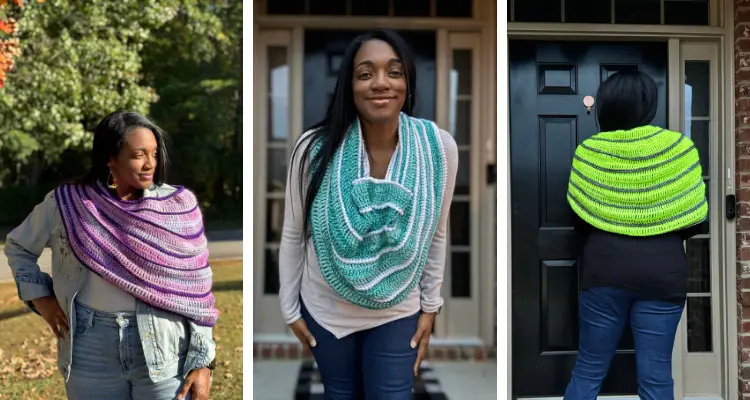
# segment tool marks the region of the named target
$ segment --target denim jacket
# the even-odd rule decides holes
[[[30,300],[54,294],[67,317],[70,329],[67,335],[58,340],[58,368],[65,380],[69,379],[72,360],[73,343],[76,321],[74,301],[76,296],[85,284],[89,269],[79,262],[72,252],[54,194],[50,193],[32,212],[25,221],[7,236],[5,252],[16,283],[19,298],[38,314]],[[143,349],[151,379],[155,383],[181,374],[185,377],[192,370],[205,367],[214,359],[216,347],[210,327],[200,326],[176,314],[152,307],[136,300],[136,316]],[[52,275],[42,272],[37,261],[45,247],[52,247]],[[163,197],[175,191],[174,187],[163,185],[145,191],[144,197]],[[179,365],[184,356],[184,366]]]

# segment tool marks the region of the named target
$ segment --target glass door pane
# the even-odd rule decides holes
[[[686,251],[689,268],[688,273],[687,330],[687,352],[713,352],[711,325],[712,319],[710,304],[712,299],[711,286],[710,216],[701,234],[688,240],[686,244]],[[684,65],[685,76],[684,97],[684,106],[685,122],[684,134],[692,139],[699,153],[705,182],[707,187],[711,187],[710,167],[711,141],[710,132],[711,120],[709,111],[710,95],[709,88],[710,72],[710,61],[694,60],[685,60]]]
[[[450,295],[454,298],[472,298],[471,277],[471,232],[472,224],[470,211],[471,199],[471,155],[472,118],[471,111],[473,102],[472,89],[472,50],[464,49],[453,49],[452,54],[452,67],[450,71],[450,122],[449,131],[453,136],[458,146],[459,163],[449,224],[450,228],[451,282]]]
[[[268,109],[266,155],[266,212],[266,226],[270,228],[266,231],[265,250],[266,257],[264,277],[264,294],[278,294],[279,287],[278,268],[278,254],[283,221],[284,201],[287,173],[288,153],[288,145],[290,118],[289,112],[290,100],[290,81],[289,48],[285,46],[268,46],[267,51],[267,65]]]

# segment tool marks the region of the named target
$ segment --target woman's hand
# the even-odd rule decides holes
[[[186,378],[183,386],[177,397],[178,400],[184,399],[192,389],[192,400],[208,400],[209,398],[211,379],[211,372],[209,368],[201,368],[190,371]]]
[[[316,341],[312,334],[309,330],[303,318],[300,318],[293,322],[289,326],[302,345],[309,348],[316,346]]]
[[[33,305],[45,321],[50,327],[57,338],[60,339],[63,337],[63,331],[68,334],[69,328],[67,318],[54,295],[50,295],[32,300]]]
[[[417,376],[419,369],[419,367],[426,353],[429,343],[431,334],[435,319],[436,313],[423,313],[419,317],[416,332],[411,341],[411,348],[415,348],[418,347],[417,359],[414,365],[414,375]]]

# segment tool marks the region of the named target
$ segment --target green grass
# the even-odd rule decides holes
[[[0,284],[0,400],[66,400],[63,381],[56,367],[56,342],[49,328],[39,316],[28,312],[26,308],[17,298],[15,284]],[[217,345],[217,367],[215,371],[211,393],[211,399],[242,399],[242,355],[243,351],[242,322],[242,263],[237,261],[227,262],[217,261],[212,263],[214,274],[214,286],[217,305],[221,313],[220,318],[214,330],[214,334]]]

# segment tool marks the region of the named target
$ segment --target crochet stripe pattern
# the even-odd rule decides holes
[[[438,224],[446,181],[446,156],[437,126],[432,122],[407,116],[401,113],[399,128],[399,141],[384,179],[370,178],[370,167],[359,121],[353,123],[326,170],[319,193],[313,201],[311,213],[311,230],[313,243],[323,277],[337,293],[352,303],[368,309],[386,309],[402,302],[418,284],[427,259],[428,249]]]
[[[567,197],[570,205],[576,214],[594,227],[609,232],[631,236],[653,236],[686,228],[702,223],[708,216],[708,206],[698,152],[691,140],[683,134],[653,126],[646,126],[624,131],[603,132],[591,137],[578,146],[572,164]]]
[[[69,246],[80,262],[105,280],[147,304],[188,318],[203,326],[214,326],[218,318],[218,312],[212,292],[212,272],[208,262],[208,249],[200,210],[195,196],[189,191],[181,187],[168,196],[127,201],[114,197],[100,182],[93,186],[66,184],[56,188],[55,197],[68,237]]]

